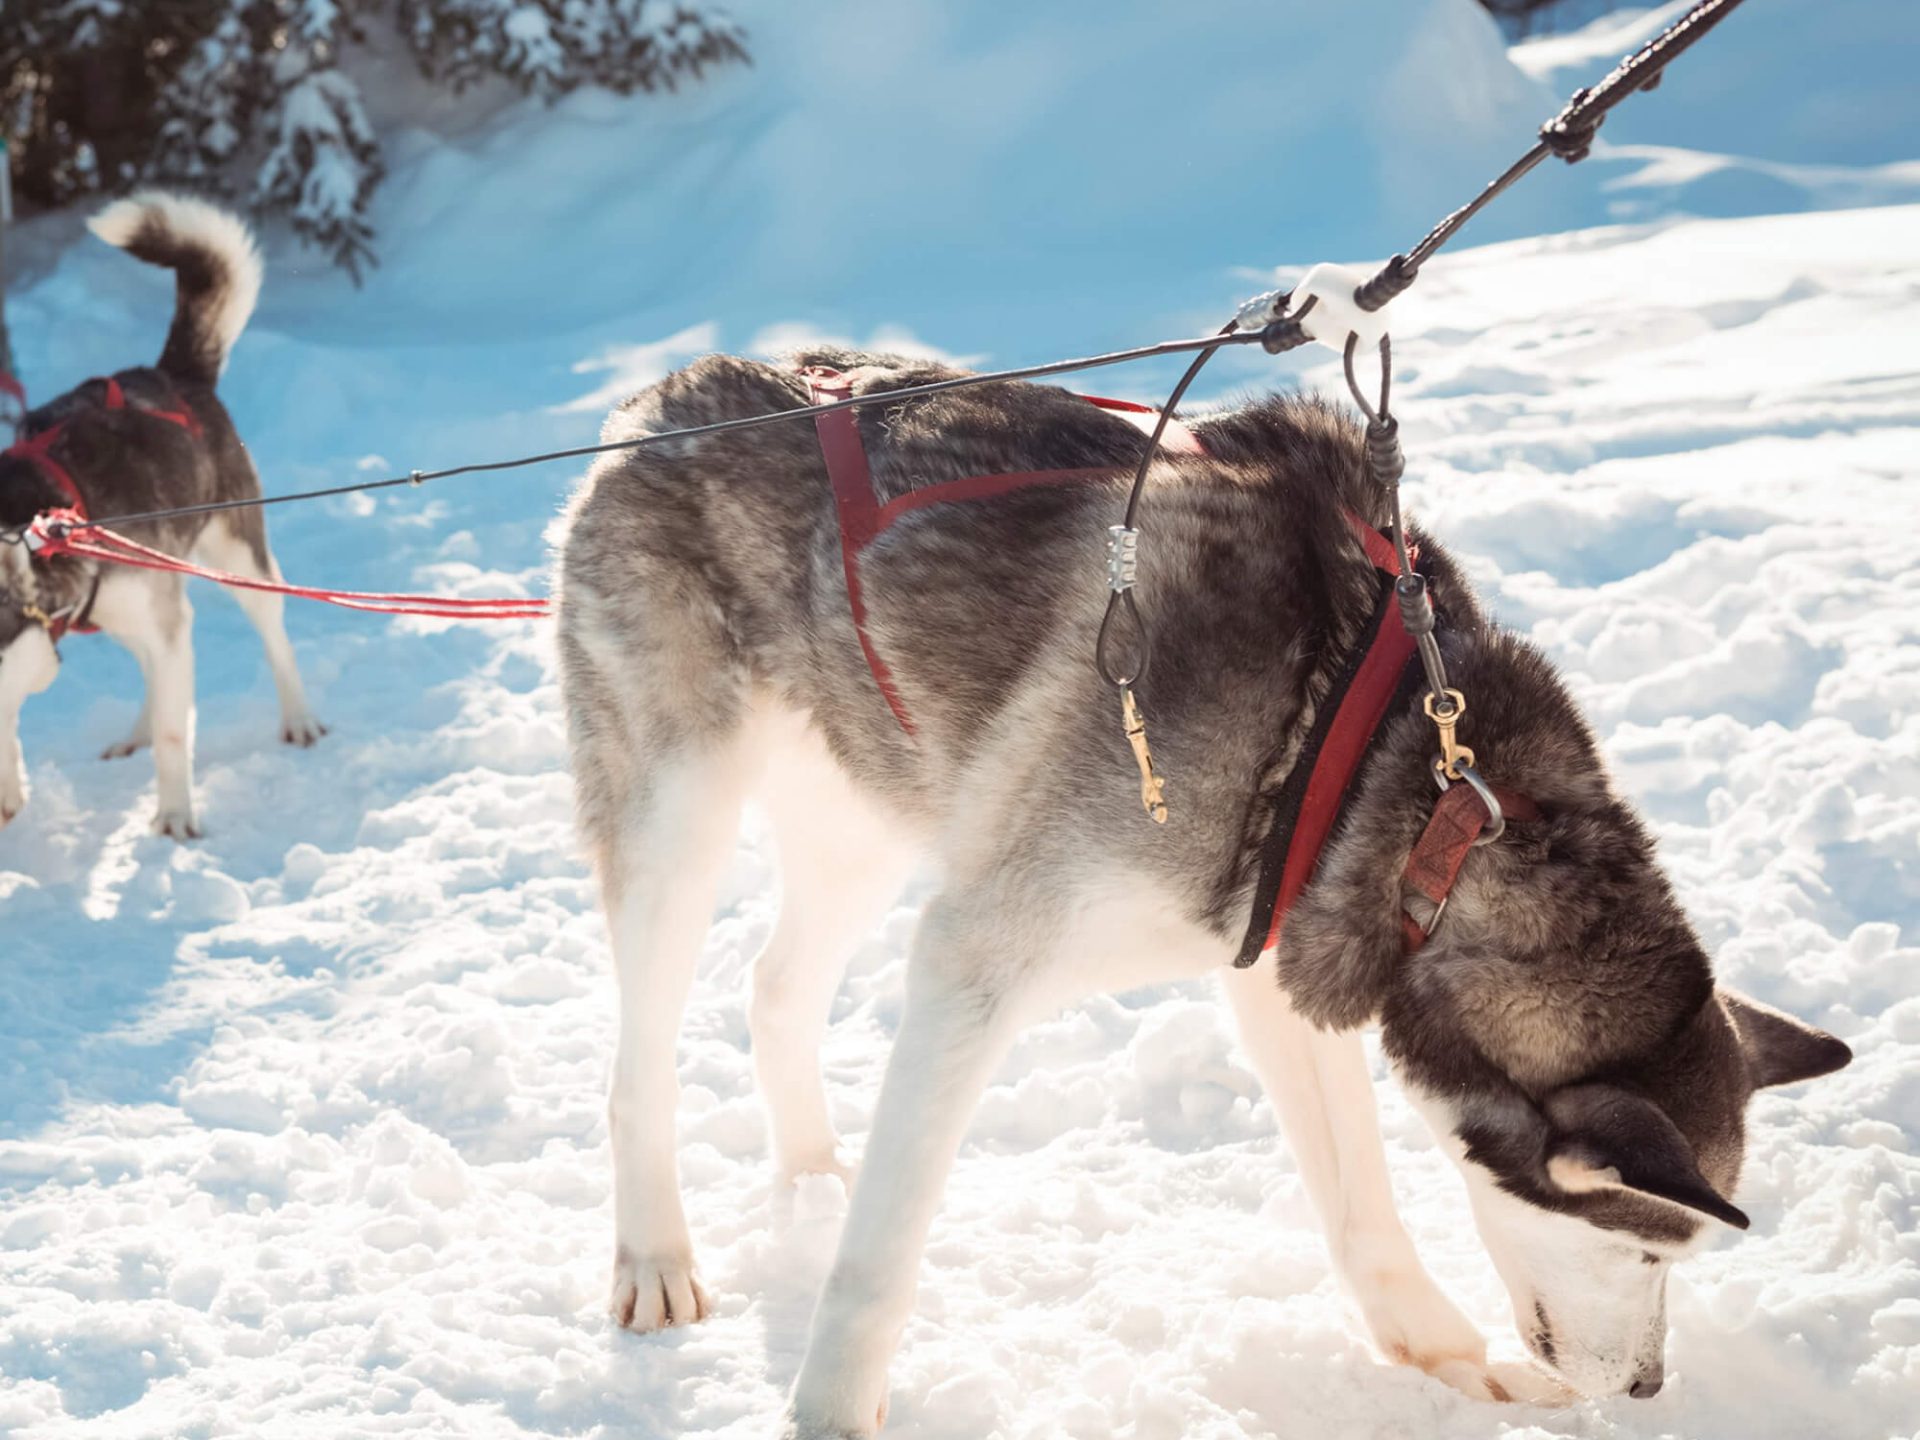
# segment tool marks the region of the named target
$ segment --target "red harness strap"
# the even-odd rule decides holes
[[[176,425],[198,438],[202,432],[200,422],[189,406],[182,401],[178,410],[163,410],[149,404],[141,404],[136,407],[140,412]],[[109,410],[122,410],[128,407],[123,388],[115,376],[106,376],[97,381],[105,387],[103,406]]]
[[[904,515],[932,505],[987,500],[1032,486],[1111,479],[1117,470],[1111,466],[975,475],[916,489],[883,504],[875,496],[870,468],[852,408],[815,416],[816,429],[835,500],[850,609],[861,648],[881,694],[904,731],[911,737],[918,732],[890,671],[870,637],[860,577],[860,554],[885,530]],[[849,376],[828,366],[810,366],[802,371],[814,405],[850,398],[852,391]],[[1154,408],[1123,400],[1086,396],[1080,398],[1150,431],[1159,414]],[[1170,418],[1162,437],[1162,448],[1174,453],[1203,454],[1205,449],[1186,426]]]
[[[833,491],[839,523],[844,573],[854,626],[867,663],[882,694],[901,727],[911,737],[917,732],[897,690],[890,672],[870,638],[860,578],[859,555],[886,526],[873,490],[870,469],[852,408],[816,416],[816,428]],[[841,372],[813,366],[804,372],[814,404],[850,398],[851,384]]]
[[[1417,648],[1389,594],[1383,599],[1364,650],[1313,753],[1311,766],[1288,837],[1284,860],[1261,951],[1276,944],[1284,918],[1311,879],[1326,842],[1337,821],[1352,782],[1401,684]],[[1389,578],[1398,572],[1397,552],[1391,541],[1350,511],[1346,518],[1372,564]]]
[[[61,491],[67,507],[84,519],[88,514],[85,501],[71,473],[51,452],[73,419],[69,416],[36,433],[16,441],[0,453],[30,463]],[[140,413],[175,424],[197,437],[201,432],[201,426],[191,410],[183,404],[179,411],[165,411],[143,405],[137,407]],[[109,376],[85,383],[103,385],[102,408],[112,411],[127,409],[125,391],[116,378]]]

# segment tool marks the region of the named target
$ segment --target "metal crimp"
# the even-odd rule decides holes
[[[1133,751],[1141,776],[1141,800],[1147,815],[1156,824],[1166,824],[1168,811],[1164,798],[1164,783],[1155,770],[1146,733],[1145,723],[1130,686],[1121,689],[1123,729]]]
[[[1236,313],[1234,324],[1237,330],[1248,332],[1262,329],[1285,316],[1291,299],[1291,291],[1276,289],[1255,296],[1244,302]]]
[[[1107,572],[1110,590],[1117,594],[1125,592],[1135,585],[1137,578],[1139,530],[1123,525],[1115,525],[1108,528]]]
[[[1423,701],[1424,712],[1438,730],[1441,754],[1434,761],[1435,772],[1443,782],[1463,779],[1462,768],[1474,766],[1475,756],[1471,749],[1460,744],[1456,737],[1456,728],[1467,708],[1464,696],[1458,689],[1448,688],[1437,695],[1429,689]]]

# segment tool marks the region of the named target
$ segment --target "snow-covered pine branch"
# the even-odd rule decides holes
[[[398,37],[423,77],[457,91],[493,76],[549,101],[585,85],[626,93],[672,87],[713,65],[746,61],[744,32],[723,10],[690,0],[171,0],[163,6],[120,0],[0,0],[0,119],[11,142],[16,191],[29,205],[47,208],[157,180],[246,199],[263,215],[285,217],[299,234],[355,274],[374,259],[371,204],[384,171],[379,139],[367,114],[353,64],[356,47]]]

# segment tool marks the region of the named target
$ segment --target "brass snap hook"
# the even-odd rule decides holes
[[[1467,708],[1464,696],[1458,689],[1449,688],[1437,694],[1430,689],[1423,700],[1424,713],[1435,725],[1439,736],[1440,754],[1435,763],[1435,769],[1447,782],[1462,779],[1462,767],[1472,767],[1475,762],[1474,751],[1456,741],[1456,728]]]

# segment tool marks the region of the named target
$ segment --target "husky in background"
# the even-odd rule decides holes
[[[261,261],[247,228],[235,216],[198,200],[149,191],[108,205],[89,224],[96,235],[137,258],[176,272],[176,309],[158,362],[83,384],[25,416],[18,443],[0,455],[0,533],[16,535],[42,512],[80,503],[95,518],[260,495],[258,474],[214,388],[233,346],[252,313],[261,283]],[[27,798],[17,721],[23,700],[52,684],[60,664],[56,641],[70,629],[102,629],[134,653],[146,682],[145,702],[132,733],[104,753],[111,759],[152,746],[157,780],[156,832],[183,840],[199,834],[191,788],[194,696],[191,608],[180,576],[70,558],[36,559],[18,539],[0,545],[0,826],[16,816]],[[260,509],[246,508],[143,524],[132,536],[158,550],[254,578],[279,580]],[[235,589],[233,595],[261,636],[279,695],[283,741],[309,747],[325,732],[311,714],[282,620],[282,598],[273,594]]]
[[[1154,663],[1138,691],[1168,783],[1169,822],[1148,825],[1113,700],[1090,663],[1103,605],[1103,543],[1144,440],[1129,424],[1053,388],[1009,383],[856,411],[878,501],[976,473],[1115,466],[1117,478],[914,509],[862,557],[866,629],[917,725],[911,737],[888,711],[851,617],[834,502],[813,423],[798,421],[605,456],[572,503],[558,553],[559,644],[580,821],[598,871],[618,975],[620,1022],[609,1109],[616,1200],[612,1312],[638,1331],[697,1321],[708,1311],[675,1173],[676,1031],[744,799],[762,798],[779,837],[782,917],[755,969],[749,1027],[781,1172],[842,1171],[818,1067],[818,1047],[842,963],[920,855],[943,877],[914,940],[904,1013],[835,1265],[816,1310],[788,1433],[868,1436],[885,1421],[888,1360],[911,1310],[922,1247],[974,1103],[1022,1026],[1089,993],[1218,971],[1346,1279],[1383,1354],[1487,1399],[1565,1395],[1541,1370],[1487,1364],[1485,1341],[1425,1272],[1393,1204],[1358,1027],[1377,1021],[1396,1072],[1466,1176],[1476,1219],[1532,1353],[1576,1391],[1652,1395],[1663,1383],[1664,1291],[1670,1265],[1747,1218],[1734,1206],[1750,1095],[1837,1069],[1851,1057],[1841,1041],[1723,988],[1565,688],[1537,649],[1490,624],[1443,548],[1424,535],[1448,672],[1473,701],[1461,730],[1489,780],[1532,796],[1540,816],[1471,851],[1443,916],[1401,889],[1409,852],[1434,806],[1432,727],[1414,705],[1381,726],[1310,884],[1257,967],[1232,971],[1277,793],[1336,674],[1374,612],[1379,582],[1345,515],[1385,523],[1354,424],[1317,401],[1275,399],[1196,424],[1206,455],[1159,460],[1144,502],[1140,584],[1154,623]],[[606,423],[608,440],[806,405],[799,370],[713,356],[630,399]],[[959,373],[897,357],[819,350],[794,361],[844,371],[860,394]],[[1404,955],[1408,913],[1432,938]]]

